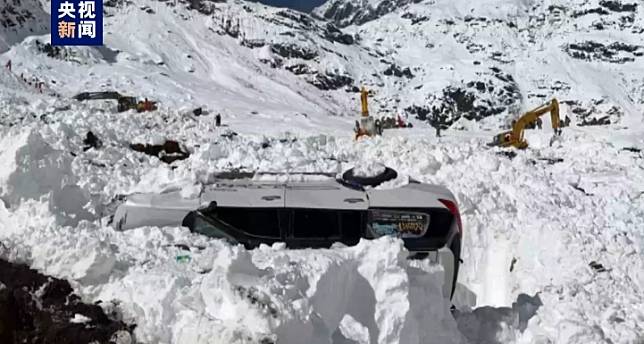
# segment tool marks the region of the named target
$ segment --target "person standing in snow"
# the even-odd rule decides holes
[[[221,115],[218,113],[215,118],[215,124],[217,127],[221,126]]]
[[[10,60],[9,59],[5,66],[11,73],[12,64],[12,61]]]

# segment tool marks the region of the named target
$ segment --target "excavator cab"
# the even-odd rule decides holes
[[[120,96],[117,100],[118,104],[117,107],[117,111],[120,112],[124,112],[129,110],[130,109],[136,109],[137,107],[137,99],[134,97],[124,96]]]
[[[526,113],[513,124],[513,129],[499,134],[494,137],[492,142],[488,144],[488,146],[513,147],[520,149],[524,149],[528,147],[528,143],[524,138],[524,131],[526,127],[532,123],[535,123],[543,114],[550,112],[552,125],[555,135],[561,135],[559,111],[559,104],[557,100],[553,98],[551,102]]]
[[[489,145],[487,146],[497,146],[506,147],[510,145],[511,145],[512,139],[512,131],[507,131],[497,135],[494,137],[492,142],[487,144]]]

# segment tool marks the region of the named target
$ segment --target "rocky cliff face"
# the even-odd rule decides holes
[[[38,0],[0,0],[0,35],[3,39],[0,42],[0,53],[4,52],[12,45],[21,41],[27,36],[44,34],[49,32],[49,24],[50,20],[49,16],[44,10],[41,4]]]
[[[313,13],[316,17],[328,19],[341,27],[345,27],[349,25],[359,25],[378,18],[394,11],[408,4],[421,2],[423,0],[330,0],[314,10]]]

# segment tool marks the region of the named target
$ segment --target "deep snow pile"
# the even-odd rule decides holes
[[[116,121],[125,114],[90,112],[75,106],[48,115],[46,122],[30,115],[22,119],[20,127],[3,128],[0,223],[4,258],[23,261],[48,274],[69,279],[77,291],[90,302],[100,300],[118,310],[126,321],[136,323],[135,336],[142,342],[206,342],[218,337],[224,342],[308,342],[411,343],[481,342],[526,343],[587,343],[591,342],[636,343],[642,341],[643,297],[644,160],[636,148],[644,145],[638,130],[568,128],[550,147],[550,132],[528,130],[531,148],[510,158],[484,146],[490,132],[473,133],[469,139],[459,131],[449,131],[438,141],[429,130],[387,131],[385,137],[353,142],[350,136],[310,136],[274,131],[265,135],[224,135],[226,128],[213,128],[211,117],[164,119],[167,113],[130,115],[130,122]],[[455,319],[450,315],[449,304],[440,297],[441,268],[406,261],[400,242],[388,239],[361,243],[358,247],[323,250],[288,251],[276,245],[249,252],[175,228],[144,228],[118,233],[107,223],[120,194],[178,189],[195,192],[216,173],[231,168],[268,171],[320,171],[335,172],[365,161],[378,161],[418,180],[446,185],[458,197],[466,230],[462,268],[455,303],[459,309]],[[192,153],[189,159],[169,164],[130,149],[128,141],[153,142],[163,136],[180,140]],[[101,149],[80,150],[86,130],[91,128],[103,142]],[[33,110],[42,105],[12,105],[2,112],[8,119]]]

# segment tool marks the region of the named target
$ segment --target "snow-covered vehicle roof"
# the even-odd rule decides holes
[[[242,180],[228,180],[204,187],[199,196],[184,198],[179,191],[157,194],[135,194],[128,197],[125,203],[118,207],[114,220],[119,230],[145,226],[179,226],[187,213],[214,202],[220,207],[249,207],[258,208],[275,207],[294,208],[362,210],[373,208],[447,208],[439,199],[457,202],[449,190],[441,186],[412,182],[395,188],[383,189],[356,189],[331,179],[327,181],[295,182],[281,182]]]

